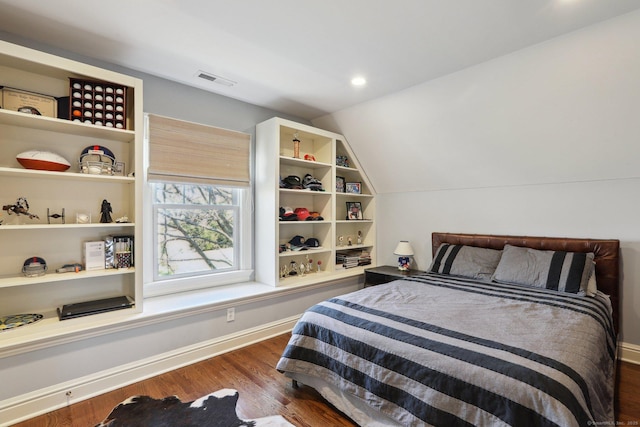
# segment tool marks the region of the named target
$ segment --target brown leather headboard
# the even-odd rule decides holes
[[[436,253],[437,249],[442,243],[457,244],[496,249],[503,249],[505,244],[543,250],[557,250],[571,252],[593,252],[596,265],[596,278],[598,289],[610,296],[613,309],[614,330],[619,331],[618,325],[619,307],[619,286],[620,244],[619,240],[613,240],[578,238],[537,237],[523,236],[467,234],[446,233],[434,232],[432,236],[432,254]]]

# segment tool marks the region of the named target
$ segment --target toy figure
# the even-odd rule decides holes
[[[103,223],[109,223],[113,222],[111,217],[112,207],[111,209],[111,205],[106,199],[102,201],[101,210],[101,217],[100,222]]]
[[[2,209],[6,211],[9,215],[14,214],[18,216],[22,214],[27,216],[31,219],[40,219],[37,215],[29,213],[29,205],[25,197],[21,197],[17,199],[16,204],[12,205],[4,205]]]

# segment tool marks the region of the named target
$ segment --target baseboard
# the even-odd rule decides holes
[[[632,344],[624,343],[620,343],[619,346],[618,358],[623,361],[640,365],[640,346]]]
[[[19,396],[0,402],[0,427],[8,426],[66,406],[169,371],[213,357],[290,331],[300,316],[296,316],[272,323],[183,348],[95,374]]]

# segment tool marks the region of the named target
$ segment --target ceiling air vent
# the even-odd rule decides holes
[[[209,73],[199,70],[196,74],[197,77],[208,81],[217,83],[226,86],[234,86],[237,82]]]

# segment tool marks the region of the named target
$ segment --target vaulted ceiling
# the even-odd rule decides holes
[[[469,67],[639,8],[640,2],[632,0],[327,0],[318,2],[299,0],[109,0],[52,0],[0,0],[0,30],[85,56],[98,59],[311,120]],[[358,74],[368,80],[364,87],[353,87],[349,81]],[[198,77],[202,72],[213,77],[213,81]]]

